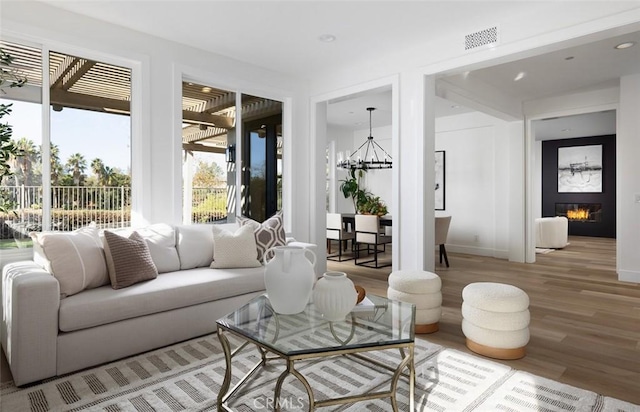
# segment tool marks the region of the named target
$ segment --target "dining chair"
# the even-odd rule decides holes
[[[449,267],[449,264],[445,246],[446,241],[451,220],[451,216],[445,216],[441,217],[435,217],[435,244],[439,246],[439,259],[441,265],[444,257],[446,267]]]
[[[328,254],[327,259],[335,261],[345,261],[354,259],[354,257],[344,258],[343,260],[342,251],[347,249],[348,241],[355,239],[355,232],[345,230],[345,228],[341,213],[327,213],[327,218],[326,231]],[[338,251],[337,255],[331,255],[331,241],[338,241]]]
[[[391,266],[391,263],[379,265],[378,260],[378,254],[387,250],[385,245],[392,242],[392,237],[380,233],[380,226],[379,217],[375,215],[363,215],[357,214],[355,217],[355,230],[356,252],[355,264],[361,266],[373,268],[379,268]],[[359,247],[362,243],[367,245],[366,251],[369,252],[372,245],[373,247],[374,258],[370,260],[357,262],[363,250]],[[379,250],[379,246],[383,246],[383,250]]]

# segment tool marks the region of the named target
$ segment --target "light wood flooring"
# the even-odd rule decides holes
[[[449,253],[450,268],[436,262],[436,273],[442,278],[443,310],[439,332],[419,337],[444,346],[468,352],[461,329],[461,290],[469,283],[483,281],[513,284],[527,292],[530,298],[531,323],[530,328],[531,335],[526,357],[520,360],[501,362],[511,367],[640,405],[640,284],[618,282],[615,270],[615,239],[583,237],[570,237],[568,247],[545,254],[536,254],[536,264],[520,264],[492,258]],[[363,286],[368,293],[386,296],[387,280],[392,268],[370,269],[355,266],[352,261],[338,263],[329,261],[328,270],[345,271],[355,283]]]

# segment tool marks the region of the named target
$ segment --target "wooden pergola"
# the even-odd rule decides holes
[[[50,96],[50,103],[54,111],[72,108],[125,115],[130,115],[131,91],[131,69],[55,52],[50,52],[49,58]],[[236,119],[235,92],[218,89],[184,80],[182,90],[182,116],[183,120],[182,139],[183,150],[223,153],[227,146],[227,135],[229,130],[235,128]],[[19,69],[26,78],[28,87],[40,89],[42,85],[42,74],[41,51],[36,48],[0,41],[0,47],[14,58],[13,66]],[[242,94],[242,121],[249,121],[282,113],[282,103],[278,101]]]

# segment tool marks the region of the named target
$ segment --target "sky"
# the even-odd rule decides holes
[[[71,155],[78,152],[84,155],[87,162],[87,175],[91,174],[90,167],[91,161],[96,158],[101,158],[105,166],[118,168],[126,174],[130,169],[131,162],[130,145],[131,128],[129,116],[65,108],[59,112],[51,111],[51,142],[59,146],[61,163],[64,164]],[[12,114],[2,120],[7,121],[12,125],[14,141],[24,137],[33,141],[36,145],[40,147],[42,134],[41,109],[41,104],[13,101]]]

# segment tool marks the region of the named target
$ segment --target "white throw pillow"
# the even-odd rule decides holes
[[[109,229],[111,232],[123,237],[127,238],[135,231],[145,239],[148,245],[153,261],[156,266],[159,273],[171,272],[180,270],[180,261],[176,247],[176,237],[174,228],[167,224],[160,223],[141,228],[133,228]]]
[[[249,226],[243,226],[234,233],[229,232],[213,226],[214,246],[214,251],[213,253],[214,259],[210,266],[212,268],[248,268],[262,266],[257,257],[256,243],[253,228]]]
[[[177,239],[177,249],[180,261],[180,267],[182,270],[209,266],[213,260],[213,255],[214,241],[212,225],[204,224],[195,224],[191,225],[180,225],[176,227]]]
[[[102,244],[99,238],[97,228],[89,226],[72,232],[44,232],[40,233],[34,232],[30,234],[33,240],[34,250],[34,261],[42,266],[57,279],[60,285],[60,293],[63,298],[80,292],[84,290],[99,287],[110,283]]]

